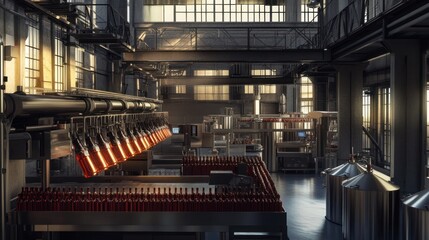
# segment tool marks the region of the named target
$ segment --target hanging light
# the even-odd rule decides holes
[[[320,5],[320,0],[308,0],[307,5],[308,8],[318,8]]]

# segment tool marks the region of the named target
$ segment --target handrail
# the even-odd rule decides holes
[[[388,12],[396,8],[400,5],[411,0],[399,0],[395,3],[393,0],[391,6],[386,6],[387,0],[372,0],[370,3],[370,0],[355,0],[350,2],[347,6],[331,19],[323,26],[324,31],[323,34],[324,36],[321,44],[325,47],[336,42],[342,38],[347,36],[358,29],[363,27],[373,21],[384,16]],[[376,7],[372,7],[372,9],[370,5],[375,2]],[[376,3],[381,3],[381,7],[377,8],[378,4]]]
[[[102,33],[113,34],[124,42],[130,45],[131,44],[130,37],[131,33],[130,29],[130,25],[124,16],[123,16],[115,9],[109,4],[91,4],[77,3],[71,5],[77,11],[78,15],[77,21],[83,22],[80,26],[78,22],[77,23],[76,32],[79,34],[92,33],[90,34]],[[97,8],[96,10],[92,9],[93,5]],[[102,8],[102,14],[100,14],[99,9]]]
[[[137,49],[143,51],[174,50],[226,50],[224,49],[261,50],[267,49],[274,50],[282,50],[304,48],[316,49],[320,47],[320,42],[318,38],[319,26],[312,22],[304,26],[292,27],[294,26],[272,28],[259,26],[255,27],[249,26],[237,27],[235,24],[233,27],[223,26],[211,27],[205,26],[201,27],[189,26],[174,27],[156,26],[139,28],[136,36],[141,35],[145,37],[137,38]]]

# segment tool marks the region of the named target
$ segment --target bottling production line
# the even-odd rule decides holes
[[[429,122],[428,118],[429,70],[429,0],[290,0],[286,1],[238,0],[127,0],[5,0],[0,2],[0,161],[0,240],[72,240],[79,239],[130,240],[137,239],[168,240],[297,239],[362,240],[429,240]]]
[[[167,192],[165,182],[159,187],[154,183],[166,180],[161,177],[137,177],[133,178],[109,176],[93,177],[97,181],[121,181],[138,180],[115,188],[107,182],[96,188],[89,183],[93,176],[125,160],[150,148],[171,135],[165,113],[153,111],[160,102],[147,99],[138,100],[134,99],[122,100],[83,96],[38,96],[6,94],[6,116],[16,116],[11,123],[12,134],[19,131],[17,125],[25,126],[22,132],[29,131],[30,138],[20,148],[30,144],[32,149],[37,141],[31,141],[34,134],[30,126],[26,126],[27,120],[33,121],[37,117],[53,116],[54,121],[63,121],[67,125],[62,130],[69,133],[71,140],[64,142],[69,147],[71,142],[74,155],[82,170],[87,186],[76,185],[73,189],[67,182],[50,184],[49,169],[49,159],[44,159],[42,187],[24,187],[14,204],[17,210],[9,214],[10,235],[18,239],[27,239],[34,232],[64,232],[106,231],[107,226],[115,226],[110,231],[149,231],[198,232],[215,231],[233,234],[228,237],[232,240],[236,231],[254,231],[279,232],[282,239],[287,239],[286,226],[286,216],[264,163],[258,158],[252,159],[235,157],[200,160],[193,159],[192,164],[184,160],[183,171],[184,175],[188,174],[187,167],[192,166],[205,171],[191,171],[191,175],[207,175],[213,170],[227,170],[231,174],[235,172],[239,163],[246,163],[250,170],[245,174],[255,181],[254,185],[226,184],[226,189],[214,188],[209,186],[207,177],[177,177],[169,179],[172,185],[179,184],[173,191],[169,186]],[[40,140],[40,146],[44,146],[52,132],[60,130],[52,126],[48,129],[38,128],[37,132],[43,131],[48,137]],[[50,145],[42,149],[51,152],[65,147]],[[51,110],[46,111],[46,101],[56,101]],[[37,151],[27,151],[27,158],[36,158]],[[145,181],[153,182],[151,186],[144,185]],[[186,184],[196,184],[195,190]],[[71,152],[63,151],[66,155]]]
[[[142,153],[171,136],[167,113],[155,111],[162,102],[157,100],[108,93],[100,91],[89,91],[78,89],[72,92],[42,95],[10,94],[1,94],[3,114],[1,143],[7,151],[2,154],[2,165],[11,160],[38,159],[42,164],[39,183],[27,183],[17,197],[10,197],[7,180],[2,174],[2,229],[3,239],[63,239],[67,233],[80,234],[82,240],[91,232],[113,232],[117,233],[140,232],[183,232],[199,234],[204,237],[204,232],[218,232],[223,239],[234,239],[239,232],[256,232],[273,233],[281,239],[287,239],[286,216],[279,197],[264,162],[258,157],[231,156],[219,157],[185,158],[183,162],[183,176],[169,177],[121,176],[103,176],[103,171],[119,165],[128,159]],[[50,176],[50,167],[55,158],[71,156],[67,161],[76,161],[81,169],[81,176],[58,178]]]

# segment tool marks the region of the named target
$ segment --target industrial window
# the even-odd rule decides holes
[[[277,69],[263,68],[259,69],[252,69],[251,72],[252,77],[255,76],[260,77],[264,77],[273,76],[277,75]],[[259,85],[260,93],[263,94],[276,94],[276,85]],[[253,94],[254,92],[253,85],[245,85],[245,94]],[[246,86],[253,86],[251,87],[247,87],[246,89]]]
[[[95,58],[94,54],[90,53],[91,49],[87,49],[80,47],[76,47],[75,50],[75,55],[76,77],[76,87],[87,88],[89,88],[94,89],[95,87],[94,72],[95,74]]]
[[[194,86],[194,100],[211,101],[221,100],[222,101],[229,100],[229,86],[227,85],[196,85],[198,86]]]
[[[301,22],[316,22],[318,21],[317,17],[318,13],[318,8],[309,8],[307,5],[308,1],[306,0],[302,0],[301,3]]]
[[[83,59],[84,49],[79,47],[76,47],[75,50],[75,57],[76,75],[76,87],[84,88],[84,82],[83,63]]]
[[[251,71],[252,76],[273,76],[277,75],[277,69],[252,69],[252,73]]]
[[[194,76],[229,76],[229,70],[194,70]]]
[[[53,87],[52,85],[54,91],[63,91],[64,89],[64,84],[66,77],[66,72],[64,44],[61,40],[62,34],[62,28],[59,27],[54,25],[54,50],[55,48],[54,55],[54,82]]]
[[[235,0],[194,0],[185,5],[144,5],[143,10],[144,22],[285,22],[285,7],[283,4],[275,5],[245,4],[240,4]]]
[[[40,79],[40,41],[39,20],[39,16],[34,14],[26,15],[31,19],[28,23],[28,36],[25,42],[25,73],[24,80],[23,84],[24,90],[27,93],[33,94],[37,93],[36,87],[40,87],[41,84]]]
[[[88,80],[86,80],[87,88],[95,89],[95,70],[96,62],[95,55],[91,53],[87,53],[89,54],[89,67],[88,76]]]
[[[176,94],[186,94],[186,85],[177,85],[176,84],[175,89]]]
[[[260,85],[260,93],[263,94],[276,94],[276,85]]]
[[[254,85],[244,85],[244,94],[254,94]]]
[[[378,120],[379,139],[378,140],[382,149],[384,155],[384,159],[377,159],[377,165],[386,169],[390,169],[391,155],[391,110],[390,87],[386,87],[378,89],[378,96],[379,100],[378,101],[379,105]]]
[[[366,129],[370,130],[371,128],[371,96],[368,90],[364,90],[362,96],[362,107],[363,125]],[[371,152],[371,143],[369,137],[363,132],[362,131],[363,136],[362,137],[362,149],[367,152]]]
[[[276,85],[259,85],[260,93],[261,94],[276,94],[277,90]],[[254,94],[254,85],[244,85],[244,94]]]
[[[300,111],[305,114],[309,113],[309,112],[313,111],[313,85],[311,81],[308,77],[301,77],[300,90],[300,106],[301,110]]]

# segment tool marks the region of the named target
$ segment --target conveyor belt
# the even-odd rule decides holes
[[[186,179],[186,181],[157,183],[151,182],[124,181],[105,183],[68,183],[52,184],[50,189],[24,189],[18,201],[18,211],[9,214],[9,222],[16,231],[29,230],[43,232],[88,232],[97,231],[132,232],[220,232],[229,234],[229,239],[234,239],[236,232],[263,232],[276,233],[283,240],[287,240],[287,233],[286,214],[282,208],[280,200],[267,171],[260,158],[248,159],[254,167],[252,171],[253,175],[258,177],[259,186],[255,188],[216,188],[208,185],[206,178],[197,177],[172,177],[179,179]],[[247,160],[233,157],[224,160],[234,164]],[[179,192],[179,188],[188,189],[187,193]],[[199,160],[195,160],[195,166],[200,166]],[[212,163],[208,169],[217,165]],[[112,203],[107,204],[99,199]],[[64,199],[71,200],[66,203]]]

